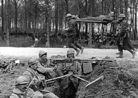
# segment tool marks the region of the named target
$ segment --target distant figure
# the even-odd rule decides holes
[[[133,55],[133,59],[135,57],[136,51],[133,46],[129,38],[129,34],[127,33],[129,33],[128,26],[129,28],[128,24],[125,19],[127,17],[123,14],[121,14],[117,17],[119,18],[118,23],[118,27],[117,28],[119,35],[118,33],[118,37],[117,44],[119,53],[116,53],[120,55],[116,58],[123,58],[123,50],[127,50]]]
[[[78,17],[77,16],[69,14],[67,14],[66,17],[68,20],[68,27],[67,32],[68,40],[68,44],[69,48],[71,48],[75,49],[77,53],[76,56],[78,56],[81,50],[81,53],[83,53],[84,47],[81,46],[78,42],[79,36],[79,32],[76,21],[74,20]]]

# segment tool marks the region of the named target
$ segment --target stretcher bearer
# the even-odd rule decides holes
[[[78,56],[80,52],[83,53],[84,47],[82,46],[78,43],[79,35],[80,31],[79,33],[77,22],[75,21],[77,17],[75,15],[67,14],[66,17],[68,21],[68,30],[67,30],[68,44],[69,48],[71,48],[75,49],[76,53],[77,51],[76,56]]]
[[[129,33],[128,35],[129,31],[128,29],[129,27],[127,21],[125,20],[126,16],[123,14],[121,14],[117,17],[119,18],[118,25],[118,31],[119,33],[117,43],[119,53],[117,54],[119,54],[118,58],[123,58],[123,50],[127,50],[128,51],[132,54],[133,58],[135,57],[136,51],[129,38]]]

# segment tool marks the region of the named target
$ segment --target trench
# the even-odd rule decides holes
[[[77,92],[76,93],[76,98],[132,98],[138,98],[138,62],[137,60],[127,59],[121,59],[121,60],[110,62],[103,61],[99,62],[93,66],[93,70],[91,73],[84,75],[87,76],[83,79],[86,79],[88,81],[92,81],[96,79],[98,77],[102,75],[105,77],[104,80],[97,83],[88,87],[86,90],[85,85],[88,84],[83,81],[80,81]],[[20,75],[21,75],[24,70],[26,69],[24,64],[24,66],[16,66],[15,69],[14,74],[6,74],[0,75],[0,98],[8,98],[8,95],[11,93],[13,88],[14,88],[14,79],[15,79]],[[58,95],[59,97],[60,98],[59,93],[60,93],[59,86],[56,82],[54,85],[48,87],[48,89]]]

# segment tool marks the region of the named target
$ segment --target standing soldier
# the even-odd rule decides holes
[[[45,73],[54,71],[56,68],[46,68],[42,66],[39,62],[34,59],[33,59],[29,61],[29,67],[31,67],[27,69],[23,74],[23,76],[24,76],[28,77],[30,81],[34,81],[31,83],[30,84],[30,88],[31,88],[35,91],[41,91],[39,92],[43,94],[43,98],[59,98],[57,96],[46,89],[44,84],[42,80],[45,80],[45,78],[43,74],[45,74]]]
[[[68,25],[69,29],[67,31],[68,40],[68,44],[69,48],[71,48],[75,49],[77,53],[76,56],[78,56],[80,52],[81,49],[81,53],[83,53],[84,47],[81,46],[78,42],[79,36],[79,32],[78,27],[76,21],[75,21],[77,17],[75,15],[67,14],[66,17],[68,20]]]
[[[75,98],[75,95],[77,91],[79,83],[78,79],[72,76],[69,77],[61,79],[61,81],[59,82],[61,89],[60,87],[61,93],[61,98]],[[60,76],[65,75],[71,73],[73,73],[75,75],[80,75],[81,73],[82,72],[80,63],[78,61],[74,61],[70,63],[64,63],[60,65],[58,65],[57,72],[58,75]],[[67,59],[74,59],[75,55],[74,50],[70,49],[67,51]]]
[[[42,92],[41,94],[39,91],[34,91],[33,89],[29,88],[28,87],[30,81],[28,80],[30,79],[24,76],[20,76],[16,79],[15,84],[15,88],[13,90],[11,96],[10,94],[10,98],[43,98]]]
[[[119,35],[118,36],[117,44],[119,52],[118,55],[119,53],[119,57],[117,58],[123,58],[123,50],[128,50],[133,56],[134,59],[136,52],[136,51],[133,46],[129,38],[128,32],[129,34],[128,27],[129,27],[128,24],[125,19],[127,17],[123,14],[120,14],[118,17],[120,18],[118,22],[119,23],[118,28]]]

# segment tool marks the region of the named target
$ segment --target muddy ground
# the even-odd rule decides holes
[[[77,94],[77,98],[138,98],[138,65],[138,61],[137,60],[133,60],[124,59],[120,60],[119,60],[111,62],[99,62],[98,66],[97,66],[93,69],[94,71],[86,78],[88,81],[92,81],[98,77],[102,75],[104,76],[104,80],[99,82],[100,83],[95,83],[95,84],[88,87],[89,88],[84,88],[86,84],[87,83],[85,83],[81,81],[80,84]]]
[[[96,65],[91,73],[86,75],[85,79],[89,81],[92,81],[98,77],[102,75],[104,76],[104,80],[92,85],[87,88],[85,88],[86,83],[82,81],[80,81],[80,83],[76,96],[76,98],[138,98],[138,60],[134,59],[120,59],[116,60],[112,59],[114,61],[107,62],[109,61],[98,61]],[[27,64],[24,62],[27,62],[27,60],[23,60],[24,64],[16,65],[14,65],[13,72],[2,73],[2,71],[1,70],[0,77],[0,98],[6,98],[6,96],[10,95],[14,87],[14,83],[15,79],[23,73],[27,67]],[[8,62],[9,59],[3,59]]]

